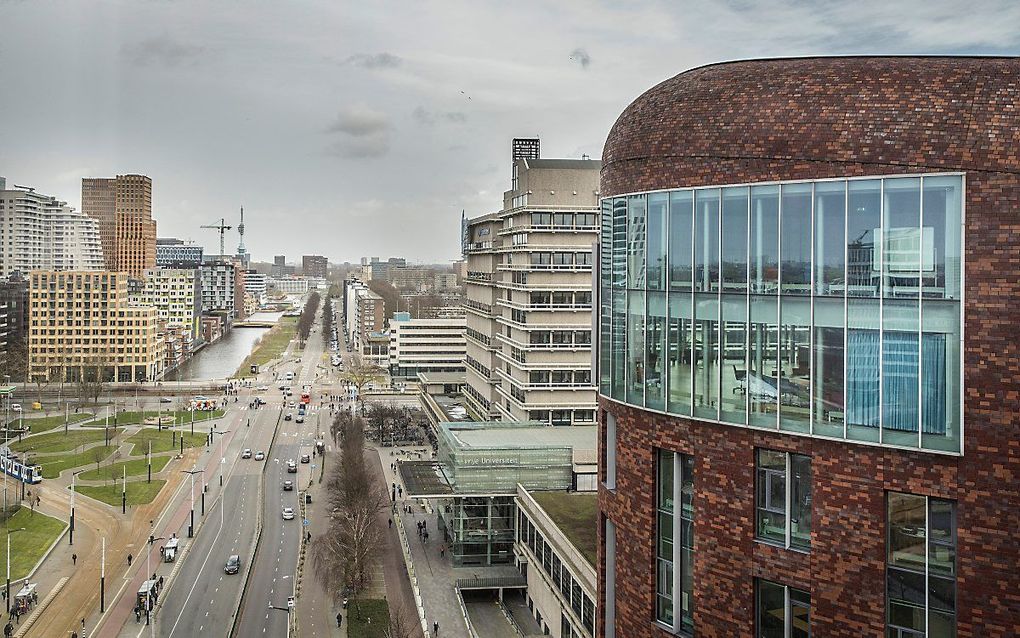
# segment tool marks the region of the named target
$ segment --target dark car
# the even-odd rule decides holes
[[[286,491],[293,491],[293,486],[294,488],[293,482],[289,480],[283,482],[283,490]]]
[[[303,454],[300,459],[300,462],[305,464],[310,463],[310,459],[311,461],[310,455],[306,454]]]
[[[240,559],[238,555],[231,555],[226,562],[224,568],[225,574],[235,574],[239,573],[240,565]]]

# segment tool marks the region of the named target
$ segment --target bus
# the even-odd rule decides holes
[[[24,483],[31,484],[37,484],[42,482],[42,470],[41,466],[35,464],[31,465],[23,464],[17,456],[11,455],[0,456],[0,471]]]

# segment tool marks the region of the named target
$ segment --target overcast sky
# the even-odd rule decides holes
[[[254,1],[210,2],[125,0],[121,2],[0,0],[0,175],[80,206],[80,177],[133,172],[152,176],[158,235],[193,239],[218,253],[217,233],[197,227],[225,217],[235,224],[239,205],[246,207],[247,246],[257,260],[319,252],[338,262],[369,256],[404,256],[413,261],[447,261],[458,258],[460,210],[472,216],[499,209],[510,175],[510,139],[516,136],[541,136],[544,157],[600,157],[607,132],[624,107],[646,89],[683,70],[714,61],[763,56],[863,53],[1016,53],[1020,39],[1020,2],[907,0],[810,1],[668,0],[663,2],[583,1]],[[237,233],[230,233],[227,250],[236,249]]]

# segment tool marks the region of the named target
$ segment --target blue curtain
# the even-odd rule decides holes
[[[904,332],[886,331],[884,335],[882,365],[882,427],[888,430],[908,431],[917,432],[918,424],[919,400],[918,393],[919,357],[918,334],[914,332]]]
[[[923,433],[945,435],[947,427],[946,410],[947,375],[946,364],[946,334],[924,333],[921,341],[922,377],[921,381],[922,403],[921,424]]]
[[[862,426],[879,427],[879,351],[880,343],[878,330],[856,330],[850,329],[847,334],[846,408],[846,419],[848,424]]]

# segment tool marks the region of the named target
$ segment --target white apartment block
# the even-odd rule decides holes
[[[235,271],[236,267],[233,262],[223,261],[211,261],[202,264],[199,269],[201,296],[202,301],[201,305],[202,313],[223,312],[230,318],[236,317],[235,298]]]
[[[104,263],[97,222],[53,197],[40,194],[31,189],[22,187],[7,188],[5,179],[0,176],[0,276],[5,277],[16,271],[27,273],[34,270],[101,270]]]
[[[466,221],[464,253],[467,261],[466,292],[466,395],[468,409],[477,420],[538,421],[554,425],[591,424],[595,421],[596,391],[592,378],[591,321],[592,303],[592,246],[598,233],[599,160],[515,159],[512,186],[504,195],[503,210]]]
[[[246,294],[251,295],[256,301],[259,304],[265,303],[268,286],[268,276],[253,270],[248,270],[245,275],[245,280],[244,285]]]
[[[345,303],[346,312],[345,321],[348,343],[352,344],[352,351],[375,358],[379,356],[379,344],[371,344],[369,338],[371,334],[381,332],[383,328],[384,302],[380,296],[369,289],[367,285],[357,280],[348,281]],[[386,364],[386,360],[378,363]]]
[[[309,279],[302,277],[271,277],[267,279],[268,287],[285,294],[306,294],[309,290]]]
[[[396,313],[390,324],[389,368],[391,377],[415,380],[418,372],[464,372],[464,361],[466,346],[464,333],[466,325],[465,318],[455,319],[411,319],[407,313]]]

